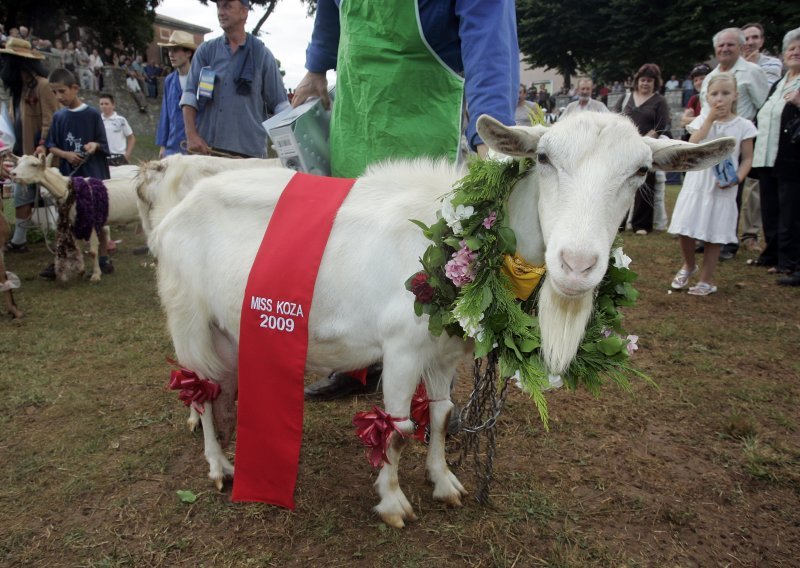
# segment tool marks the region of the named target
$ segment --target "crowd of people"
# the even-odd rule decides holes
[[[716,261],[734,258],[740,246],[761,254],[750,263],[780,275],[780,284],[800,285],[800,230],[798,226],[797,110],[800,105],[797,29],[785,34],[781,58],[764,53],[764,28],[756,22],[722,30],[711,39],[717,64],[697,63],[683,80],[673,74],[666,82],[657,63],[644,63],[627,83],[616,81],[608,86],[585,77],[561,92],[572,99],[564,108],[556,109],[554,96],[544,87],[520,84],[513,1],[501,0],[461,13],[421,11],[419,28],[403,10],[352,7],[335,0],[320,1],[307,58],[308,73],[289,97],[272,52],[244,30],[251,3],[247,0],[218,0],[216,12],[225,35],[197,46],[189,33],[175,32],[163,46],[169,51],[169,68],[108,48],[88,50],[78,41],[66,43],[38,38],[25,26],[0,32],[3,57],[3,83],[11,92],[19,128],[18,145],[25,153],[59,152],[50,139],[58,102],[40,60],[45,52],[56,58],[60,81],[68,89],[102,88],[102,66],[111,65],[126,69],[130,91],[149,97],[163,97],[157,136],[160,157],[187,152],[238,157],[265,157],[264,117],[317,96],[329,107],[326,71],[338,69],[337,103],[333,108],[330,145],[333,175],[359,176],[369,163],[389,156],[440,155],[460,159],[463,99],[469,114],[463,130],[469,149],[482,155],[487,151],[475,128],[476,117],[486,113],[507,124],[531,124],[531,115],[540,110],[564,118],[579,112],[617,112],[631,118],[642,136],[670,137],[671,117],[664,93],[680,90],[685,109],[680,121],[690,142],[706,141],[729,134],[737,138],[737,151],[720,171],[687,176],[669,231],[679,235],[684,263],[671,284],[682,290],[699,270],[692,255],[703,252],[705,261],[699,283],[689,290],[700,295],[716,292],[712,277]],[[128,161],[136,139],[127,121],[115,112],[113,95],[101,96],[99,119],[106,133],[94,146],[111,166]],[[626,225],[640,236],[667,227],[662,178],[651,172],[637,193]],[[18,228],[7,249],[23,251],[29,196],[21,189],[15,197]],[[408,101],[418,99],[422,90],[430,93],[424,116],[410,108]],[[391,18],[398,23],[393,32],[373,23],[376,18]],[[78,167],[81,153],[76,147],[63,168]],[[485,31],[470,35],[466,19]],[[159,78],[167,72],[163,93],[158,92]],[[610,94],[616,94],[614,108],[607,107]],[[387,92],[396,93],[390,102],[381,99]],[[510,81],[514,89],[495,88]],[[388,51],[382,48],[388,40],[395,48]],[[490,66],[482,53],[493,53]],[[702,207],[709,208],[703,225]]]

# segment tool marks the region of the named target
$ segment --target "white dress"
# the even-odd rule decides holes
[[[687,172],[685,179],[677,200],[668,232],[683,235],[707,242],[721,244],[738,242],[736,231],[738,212],[736,204],[737,186],[719,189],[713,167],[704,170]],[[730,158],[737,171],[741,141],[754,138],[758,131],[751,121],[738,117],[725,122],[714,121],[707,136],[702,142],[706,142],[723,137],[734,137],[737,142]],[[693,120],[686,128],[691,132],[698,130],[705,120],[705,116],[701,115]]]

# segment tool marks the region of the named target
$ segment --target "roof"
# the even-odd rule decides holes
[[[158,14],[156,14],[155,20],[155,24],[163,25],[172,28],[200,34],[206,34],[211,32],[211,29],[174,18]]]

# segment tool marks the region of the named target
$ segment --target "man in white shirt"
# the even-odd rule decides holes
[[[680,87],[680,83],[676,75],[672,75],[670,79],[666,82],[665,87],[666,90],[675,90],[679,88]]]
[[[706,95],[709,81],[713,76],[722,72],[729,72],[736,78],[738,97],[736,102],[738,116],[752,121],[765,101],[769,90],[769,84],[766,73],[759,66],[744,59],[742,55],[745,45],[745,35],[740,28],[729,28],[719,31],[712,40],[719,65],[705,77],[700,91],[701,115],[706,115],[711,110]],[[737,204],[742,215],[742,246],[753,251],[759,250],[758,235],[761,229],[760,201],[757,182],[748,178],[748,182],[740,184],[737,196]],[[720,255],[720,260],[731,260],[739,249],[738,243],[730,243],[723,246]]]
[[[782,77],[783,66],[781,60],[766,54],[762,50],[764,42],[764,29],[762,25],[758,23],[747,23],[742,28],[745,38],[745,42],[743,52],[743,56],[746,60],[759,66],[766,74],[770,87]]]
[[[591,98],[591,94],[593,89],[593,81],[589,78],[582,78],[578,80],[577,93],[578,99],[570,103],[559,116],[562,118],[570,114],[582,111],[608,112],[606,105],[599,101]]]
[[[109,94],[104,93],[99,96],[99,104],[106,133],[110,153],[108,157],[108,162],[109,166],[116,166],[128,164],[135,144],[135,137],[131,128],[127,120],[115,112],[115,104],[113,96]]]

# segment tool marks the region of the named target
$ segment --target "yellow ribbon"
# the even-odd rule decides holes
[[[546,274],[546,266],[536,266],[528,263],[516,253],[513,256],[509,255],[504,255],[504,262],[501,270],[509,279],[511,284],[512,290],[517,298],[524,301],[529,298],[538,285],[541,279]]]

